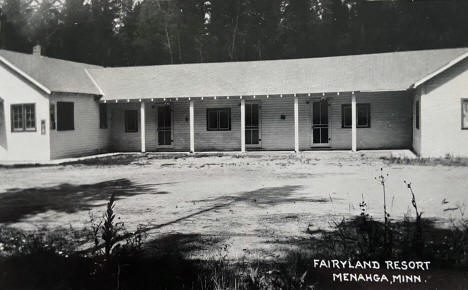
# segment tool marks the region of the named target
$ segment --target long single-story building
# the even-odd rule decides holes
[[[356,150],[367,149],[411,149],[421,157],[468,156],[468,48],[440,49],[301,59],[143,66],[137,67],[103,67],[40,56],[40,48],[36,47],[32,55],[0,49],[0,160],[46,160],[110,152],[133,151],[201,151],[292,150],[296,151],[326,149]]]

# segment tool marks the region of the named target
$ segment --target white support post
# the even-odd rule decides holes
[[[245,135],[245,99],[241,99],[241,152],[244,153],[246,152]]]
[[[294,98],[294,135],[295,139],[294,140],[295,147],[295,152],[298,153],[299,151],[299,112],[298,99],[296,95]]]
[[[194,131],[194,100],[190,100],[189,112],[189,116],[190,138],[190,152],[193,153],[195,152],[195,148]]]
[[[140,114],[141,132],[141,151],[142,153],[146,152],[146,138],[145,133],[146,135],[145,120],[145,103],[143,100],[140,104]]]
[[[352,151],[355,152],[357,151],[357,139],[356,135],[357,135],[356,115],[356,96],[353,92],[352,97],[351,107],[352,121]]]

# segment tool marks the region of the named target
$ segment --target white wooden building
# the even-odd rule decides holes
[[[87,155],[104,152],[137,151],[186,151],[311,150],[412,149],[422,157],[438,157],[447,155],[468,156],[468,48],[456,48],[303,59],[105,68],[97,66],[45,57],[38,54],[24,54],[0,49],[0,160],[46,160]]]

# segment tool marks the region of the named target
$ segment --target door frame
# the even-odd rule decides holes
[[[246,146],[246,148],[261,148],[262,144],[262,102],[259,100],[246,100],[245,105],[246,103],[246,107],[249,104],[257,104],[258,106],[258,118],[259,122],[258,126],[259,134],[259,143],[257,144],[245,144]],[[245,128],[245,131],[247,131],[247,128]]]
[[[330,98],[325,98],[322,97],[318,98],[314,98],[310,99],[310,103],[309,107],[310,113],[310,146],[314,148],[327,148],[331,146],[331,128],[330,107]],[[313,136],[314,123],[313,122],[313,106],[314,102],[320,102],[323,101],[327,101],[327,108],[328,122],[327,126],[328,130],[328,138],[327,143],[314,143]]]
[[[156,119],[156,142],[157,148],[173,148],[174,146],[174,107],[173,103],[159,103],[161,104],[156,104],[156,110],[155,115]],[[167,145],[160,145],[159,142],[159,128],[158,115],[158,111],[160,107],[164,107],[169,105],[171,117],[171,144]]]

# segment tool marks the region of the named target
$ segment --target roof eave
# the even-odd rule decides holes
[[[413,84],[410,88],[411,89],[415,89],[421,85],[434,77],[439,74],[445,71],[463,60],[468,57],[468,52],[454,59],[448,63],[437,70],[427,75]]]
[[[30,82],[36,86],[44,92],[49,95],[50,95],[52,91],[42,84],[17,67],[6,59],[4,57],[0,56],[0,62],[4,63],[5,65],[17,73]]]

